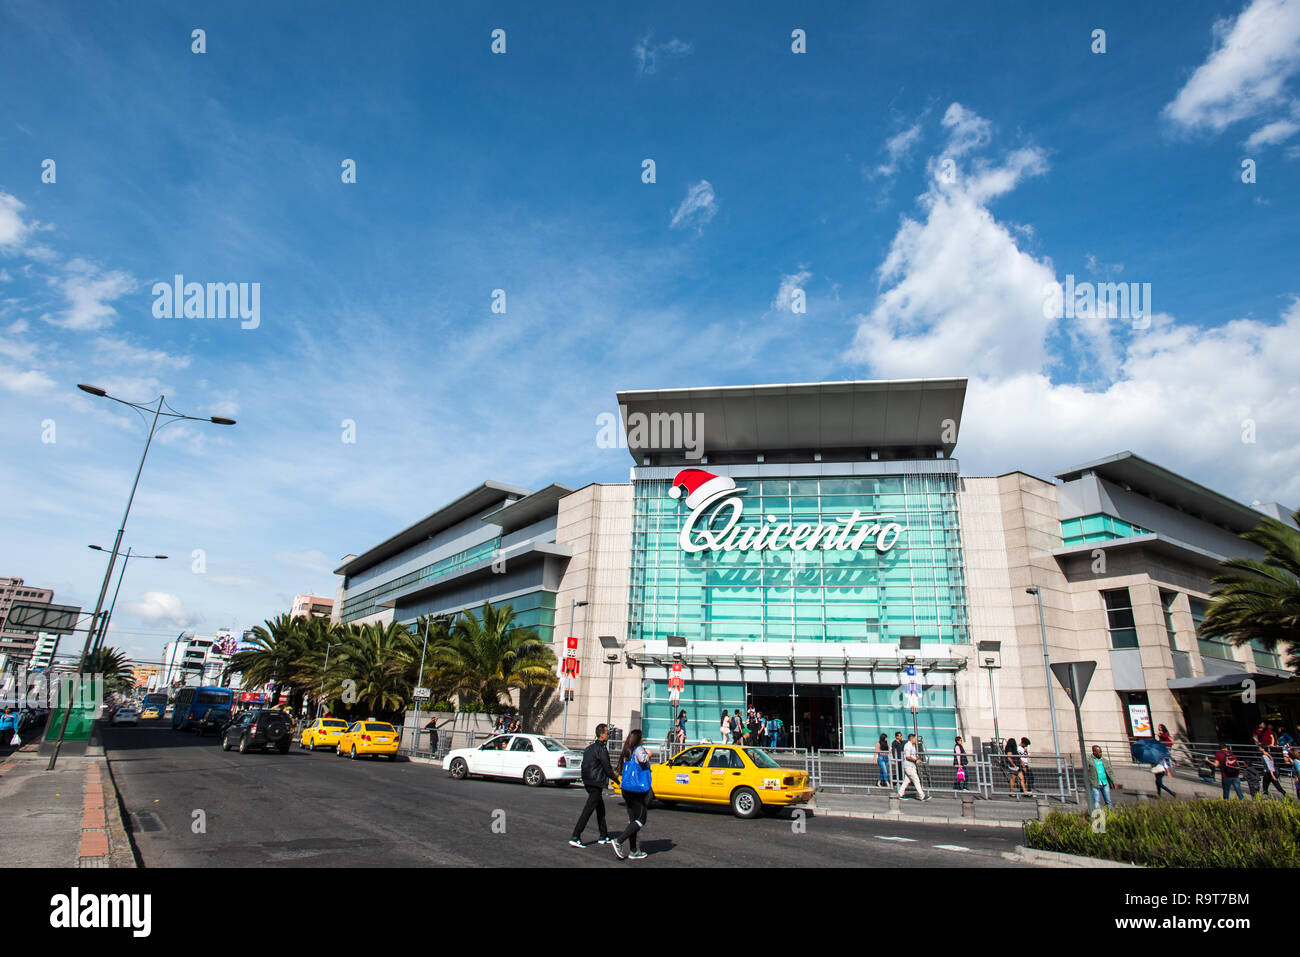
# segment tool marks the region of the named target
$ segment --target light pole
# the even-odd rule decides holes
[[[684,636],[670,635],[665,637],[673,660],[678,663],[684,656],[684,651],[687,646],[687,640]],[[668,697],[669,703],[669,715],[668,726],[665,739],[666,751],[671,752],[672,730],[675,717],[674,713],[675,707],[673,703],[673,693],[670,688]],[[673,676],[672,668],[670,664],[668,673],[670,683]]]
[[[323,696],[325,680],[328,669],[328,665],[330,650],[335,646],[345,642],[334,642],[332,643],[327,643],[327,648],[321,684],[320,699],[318,702],[318,718],[323,714],[324,700]]]
[[[563,690],[562,684],[562,692],[564,699],[564,712],[562,732],[562,739],[567,739],[567,717],[569,698],[569,694],[567,690]],[[589,604],[586,600],[578,600],[574,599],[571,603],[570,620],[570,631],[573,631],[574,614],[577,607],[584,607]],[[568,680],[573,681],[572,676],[570,675]]]
[[[159,428],[159,419],[205,421],[221,425],[234,425],[236,420],[216,416],[202,417],[190,416],[177,412],[168,405],[168,412],[163,412],[165,396],[159,395],[156,406],[150,407],[120,399],[110,395],[102,388],[80,383],[77,388],[96,397],[106,398],[134,409],[141,413],[152,412],[153,416],[145,446],[141,456],[128,500],[112,549],[91,622],[92,630],[88,633],[80,661],[80,671],[83,675],[92,644],[92,638],[100,629],[96,629],[118,552],[145,461],[154,436]],[[71,708],[65,705],[58,734],[47,770],[54,770],[66,730]]]
[[[994,684],[993,671],[999,667],[997,656],[1000,652],[1000,641],[979,641],[976,649],[982,656],[982,667],[988,670],[995,736],[995,741],[1000,749],[1001,744],[996,695]]]
[[[1026,593],[1034,595],[1036,599],[1042,646],[1046,686],[1047,702],[1051,718],[1053,737],[1053,747],[1055,752],[1058,786],[1063,801],[1064,790],[1061,769],[1061,758],[1056,713],[1054,702],[1052,680],[1050,668],[1050,659],[1047,644],[1045,626],[1040,589],[1036,586],[1030,586],[1026,588]]]
[[[98,631],[94,645],[91,652],[92,657],[100,651],[107,633],[116,602],[128,564],[131,559],[149,558],[163,561],[169,557],[165,555],[152,555],[132,554],[132,550],[129,546],[123,558],[123,565],[108,613],[104,620],[103,625]],[[97,545],[87,545],[91,550],[105,551],[107,550]]]
[[[604,658],[609,667],[609,679],[607,697],[607,718],[605,723],[608,730],[612,720],[612,689],[614,669],[616,664],[620,661],[619,644],[615,636],[599,636],[599,640],[605,652]]]

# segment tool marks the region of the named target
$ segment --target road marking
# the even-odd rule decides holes
[[[875,835],[878,839],[903,842],[915,842],[916,839],[908,838],[907,837],[891,836]]]
[[[969,852],[969,848],[957,845],[943,844],[933,846],[937,849],[940,849],[961,852]]]

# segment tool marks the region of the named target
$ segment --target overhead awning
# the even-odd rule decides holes
[[[1243,688],[1243,681],[1251,681],[1257,689],[1271,688],[1270,693],[1300,692],[1300,680],[1293,676],[1283,676],[1252,672],[1238,672],[1197,678],[1176,678],[1169,681],[1168,686],[1172,691],[1226,692],[1240,692]],[[1290,684],[1289,688],[1276,687]]]

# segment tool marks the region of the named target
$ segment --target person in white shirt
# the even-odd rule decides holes
[[[919,762],[915,734],[909,734],[903,750],[903,758],[902,767],[904,778],[898,790],[898,797],[902,798],[910,782],[915,789],[919,800],[926,801],[931,799],[923,790],[918,772]]]

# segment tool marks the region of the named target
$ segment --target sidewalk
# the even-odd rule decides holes
[[[842,793],[819,789],[809,807],[816,815],[882,820],[895,820],[919,823],[951,824],[965,826],[1020,828],[1024,821],[1038,819],[1038,806],[1036,800],[1004,801],[976,800],[974,804],[975,817],[963,817],[963,802],[949,792],[936,792],[930,801],[920,802],[911,791],[903,799],[889,799],[897,792],[873,789],[869,791]],[[1061,807],[1060,802],[1053,802],[1052,807]]]
[[[136,863],[119,812],[116,792],[101,747],[90,747],[86,756],[60,756],[55,771],[47,771],[48,758],[37,753],[37,742],[32,742],[0,760],[0,867],[136,867]]]

